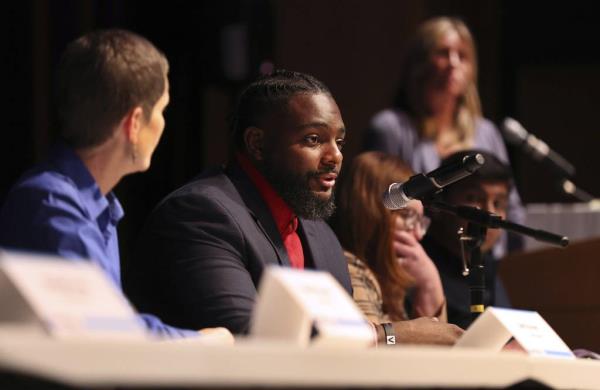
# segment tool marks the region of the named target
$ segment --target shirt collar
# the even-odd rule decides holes
[[[108,209],[110,220],[115,224],[123,217],[124,213],[122,207],[113,192],[108,193],[105,197],[101,192],[95,180],[83,162],[73,149],[64,144],[60,143],[55,146],[52,151],[50,157],[51,163],[61,172],[71,179],[78,190],[84,205],[92,218],[97,219]]]
[[[283,200],[267,180],[257,169],[247,156],[242,153],[236,153],[236,159],[242,169],[248,176],[253,183],[257,188],[261,196],[269,208],[272,215],[281,234],[288,234],[297,229],[297,218],[290,206]]]

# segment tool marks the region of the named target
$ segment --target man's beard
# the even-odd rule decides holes
[[[304,175],[283,172],[275,168],[275,165],[266,160],[261,170],[268,181],[282,198],[292,209],[297,216],[313,220],[329,218],[335,210],[334,193],[332,189],[331,196],[327,199],[322,199],[310,189],[309,181],[314,178],[326,173],[335,172],[335,169],[320,171],[313,171],[309,172]]]

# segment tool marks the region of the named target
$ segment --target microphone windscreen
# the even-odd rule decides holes
[[[392,183],[389,187],[383,194],[383,204],[387,209],[394,210],[406,207],[407,203],[411,200],[407,198],[402,189],[402,183]]]

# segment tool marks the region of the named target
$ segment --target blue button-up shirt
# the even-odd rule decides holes
[[[28,171],[10,191],[0,212],[0,245],[9,248],[21,249],[54,254],[74,260],[87,259],[97,263],[121,291],[120,264],[117,231],[117,224],[124,214],[120,203],[112,192],[104,196],[87,168],[73,150],[63,145],[58,145],[53,151],[49,160]],[[180,337],[197,336],[197,331],[183,330],[166,325],[153,315],[139,315],[149,330],[156,335],[170,337]]]

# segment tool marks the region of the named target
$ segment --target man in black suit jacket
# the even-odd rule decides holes
[[[124,272],[125,289],[138,309],[161,314],[165,321],[182,326],[225,326],[235,333],[247,333],[258,284],[265,265],[290,266],[290,259],[276,219],[273,215],[273,198],[265,199],[264,186],[270,186],[290,207],[296,223],[305,268],[329,271],[350,294],[351,288],[347,267],[337,238],[323,219],[333,213],[333,187],[341,165],[345,129],[339,110],[328,89],[320,82],[310,76],[292,72],[280,71],[249,86],[242,94],[234,121],[234,150],[227,166],[203,174],[168,196],[153,211],[142,233],[136,254]]]
[[[337,238],[323,219],[329,217],[334,210],[333,190],[342,162],[342,149],[346,132],[338,106],[326,86],[311,76],[290,71],[277,71],[250,84],[242,93],[235,111],[233,123],[232,151],[227,166],[207,172],[171,194],[154,209],[142,233],[137,252],[131,262],[124,267],[125,290],[138,309],[155,314],[174,325],[193,329],[223,325],[234,333],[247,333],[257,288],[264,268],[271,264],[329,271],[351,295],[351,285],[346,261]],[[461,331],[456,327],[425,318],[392,324],[400,341],[448,344],[454,343]],[[385,339],[384,327],[376,327],[380,341]]]

